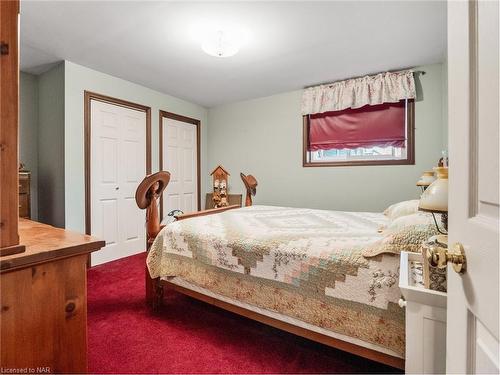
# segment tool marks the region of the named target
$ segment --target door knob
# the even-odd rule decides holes
[[[119,187],[115,187],[115,190],[119,190]]]
[[[466,272],[466,258],[463,246],[459,243],[455,243],[449,251],[448,248],[440,246],[432,246],[426,249],[426,256],[429,262],[429,264],[440,269],[446,268],[447,263],[452,263],[452,266],[456,273],[462,274]]]

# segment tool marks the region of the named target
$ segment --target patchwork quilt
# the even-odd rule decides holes
[[[381,254],[367,259],[362,253],[384,236],[379,231],[389,220],[381,213],[345,212],[269,206],[252,206],[211,215],[197,217],[168,224],[157,237],[150,250],[147,261],[151,277],[180,277],[191,283],[225,296],[298,319],[322,328],[386,348],[400,355],[404,356],[404,311],[396,304],[401,295],[398,286],[399,256],[394,254]]]

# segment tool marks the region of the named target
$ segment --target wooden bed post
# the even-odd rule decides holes
[[[241,173],[240,172],[240,176],[246,188],[246,195],[245,206],[252,206],[252,196],[256,196],[256,188],[258,184],[257,181],[254,176],[250,175],[246,176],[245,174]]]
[[[156,312],[162,306],[163,300],[163,286],[161,285],[160,278],[156,278],[154,279],[149,276],[149,271],[146,265],[145,274],[145,281],[146,299],[146,303],[152,310]]]
[[[160,223],[160,219],[158,213],[157,198],[153,196],[150,204],[146,210],[146,238],[147,242],[146,251],[149,252],[149,250],[161,228]],[[159,309],[163,301],[163,288],[160,282],[160,278],[158,277],[153,279],[149,274],[147,265],[144,274],[145,275],[146,297],[146,302],[155,312]]]
[[[150,248],[161,229],[157,203],[157,197],[154,193],[154,186],[151,186],[148,192],[151,196],[151,201],[146,210],[146,228],[147,252],[149,252]],[[146,299],[146,303],[151,307],[153,311],[157,311],[161,305],[163,300],[163,289],[159,278],[151,278],[149,272],[147,265],[145,268],[145,279]]]
[[[159,197],[168,184],[170,179],[170,173],[165,171],[161,171],[154,174],[146,176],[137,188],[135,197],[138,207],[142,209],[146,209],[146,251],[149,251],[151,246],[161,229],[157,202]],[[145,276],[145,282],[146,302],[155,312],[160,307],[163,299],[163,289],[159,278],[151,278],[146,265]]]

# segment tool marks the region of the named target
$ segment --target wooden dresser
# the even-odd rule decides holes
[[[24,218],[31,219],[31,195],[30,191],[31,187],[31,173],[28,171],[19,171],[19,217]]]
[[[87,258],[90,253],[103,247],[105,243],[92,237],[24,219],[20,219],[19,225],[20,243],[26,246],[25,252],[0,258],[0,282],[1,294],[0,327],[1,353],[0,366],[4,372],[25,371],[16,373],[44,373],[48,372],[69,373],[85,373],[87,369],[87,295],[86,286]]]

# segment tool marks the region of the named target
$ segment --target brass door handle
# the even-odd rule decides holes
[[[453,269],[458,273],[461,274],[465,273],[466,269],[466,258],[463,246],[459,243],[455,243],[449,251],[448,248],[440,246],[433,246],[429,247],[426,251],[426,256],[431,266],[436,267],[441,269],[446,268],[448,262],[452,264]]]

